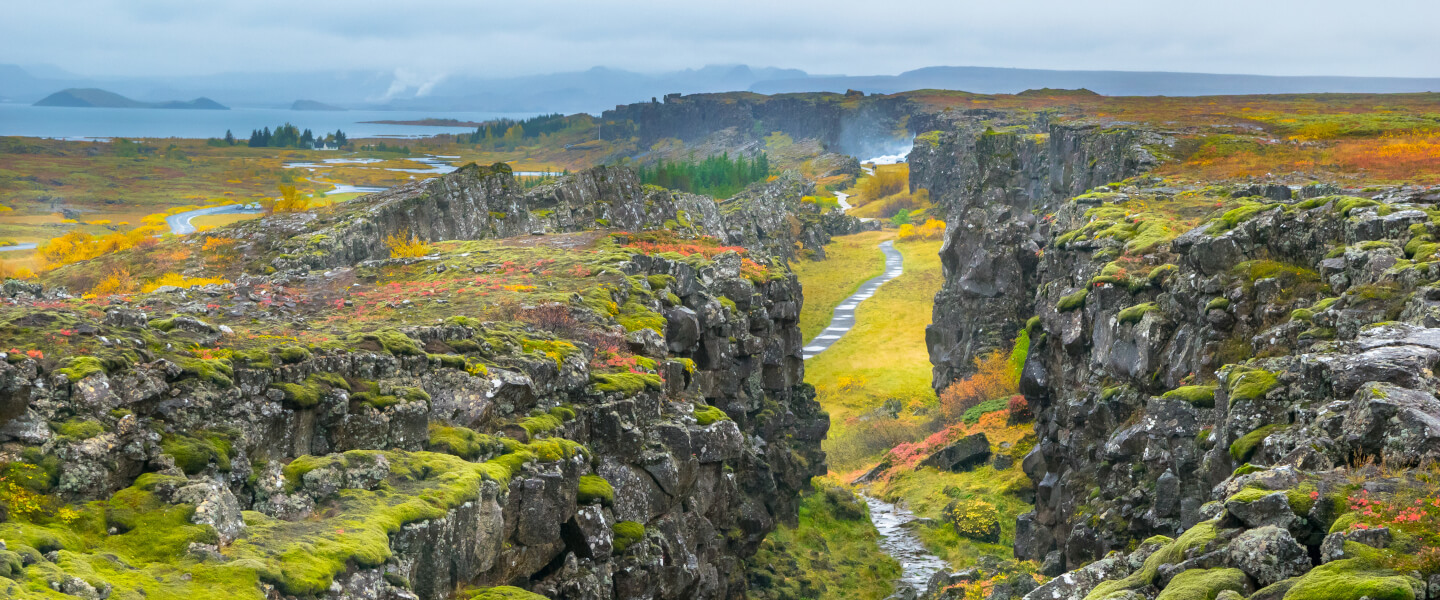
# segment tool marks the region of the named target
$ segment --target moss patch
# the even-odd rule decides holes
[[[597,499],[601,500],[603,505],[612,506],[614,502],[614,490],[611,484],[603,478],[596,475],[585,475],[580,477],[577,500],[581,504],[588,504]]]
[[[1229,449],[1229,453],[1234,460],[1241,463],[1247,462],[1264,439],[1280,426],[1272,423],[1255,430],[1236,440]]]
[[[1194,385],[1185,386],[1168,391],[1163,394],[1161,398],[1183,400],[1197,407],[1206,408],[1213,408],[1217,386]]]
[[[700,426],[707,426],[720,421],[727,421],[732,419],[722,410],[713,406],[696,406],[693,412],[694,417]]]
[[[1246,583],[1246,576],[1243,571],[1233,568],[1216,568],[1214,569],[1189,569],[1176,575],[1158,596],[1156,600],[1214,600],[1221,591],[1228,590],[1244,593]]]
[[[645,532],[645,528],[643,524],[632,521],[622,521],[615,523],[612,527],[614,538],[612,543],[613,553],[617,555],[623,554],[630,546],[644,538]]]

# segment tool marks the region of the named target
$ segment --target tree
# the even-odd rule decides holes
[[[224,139],[226,144],[233,147],[236,143],[236,139],[234,135],[231,130],[227,129]]]
[[[309,128],[305,129],[300,137],[300,146],[303,148],[310,148],[314,146],[315,137]]]

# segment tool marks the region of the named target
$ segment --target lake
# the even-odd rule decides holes
[[[234,108],[226,110],[148,109],[42,107],[13,103],[0,103],[0,136],[22,136],[69,139],[112,138],[116,137],[139,138],[198,138],[223,137],[228,128],[238,139],[246,140],[253,129],[274,128],[287,122],[319,134],[340,129],[351,139],[380,137],[411,138],[446,133],[471,132],[474,128],[417,126],[365,123],[361,121],[388,120],[416,120],[426,118],[445,118],[476,122],[500,118],[523,119],[538,113],[522,113],[352,110],[348,111],[300,111],[265,108]]]

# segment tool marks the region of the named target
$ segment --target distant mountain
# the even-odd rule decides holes
[[[137,108],[188,109],[219,110],[229,110],[227,107],[207,98],[202,97],[189,101],[140,102],[112,92],[96,88],[70,88],[52,94],[35,103],[34,106],[74,107]]]
[[[1278,76],[1161,72],[1106,71],[1074,71],[976,67],[928,67],[890,76],[856,76],[810,77],[756,82],[748,90],[763,94],[824,91],[842,93],[851,89],[871,93],[893,93],[921,89],[943,89],[985,94],[1012,94],[1035,88],[1086,88],[1100,94],[1114,96],[1178,96],[1305,93],[1399,93],[1440,91],[1440,78],[1422,78],[1303,76]]]
[[[297,100],[291,105],[291,110],[298,111],[344,111],[348,109],[316,101],[303,100]]]

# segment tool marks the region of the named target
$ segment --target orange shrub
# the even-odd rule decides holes
[[[940,393],[939,398],[942,415],[947,422],[959,421],[967,410],[987,400],[1009,396],[1018,391],[1018,378],[1010,364],[1009,357],[998,351],[994,351],[976,359],[977,372],[966,379],[953,382]]]
[[[904,224],[899,229],[898,236],[901,241],[910,241],[933,240],[940,239],[943,237],[946,227],[944,222],[937,219],[929,218],[924,224],[917,226],[910,224]]]

